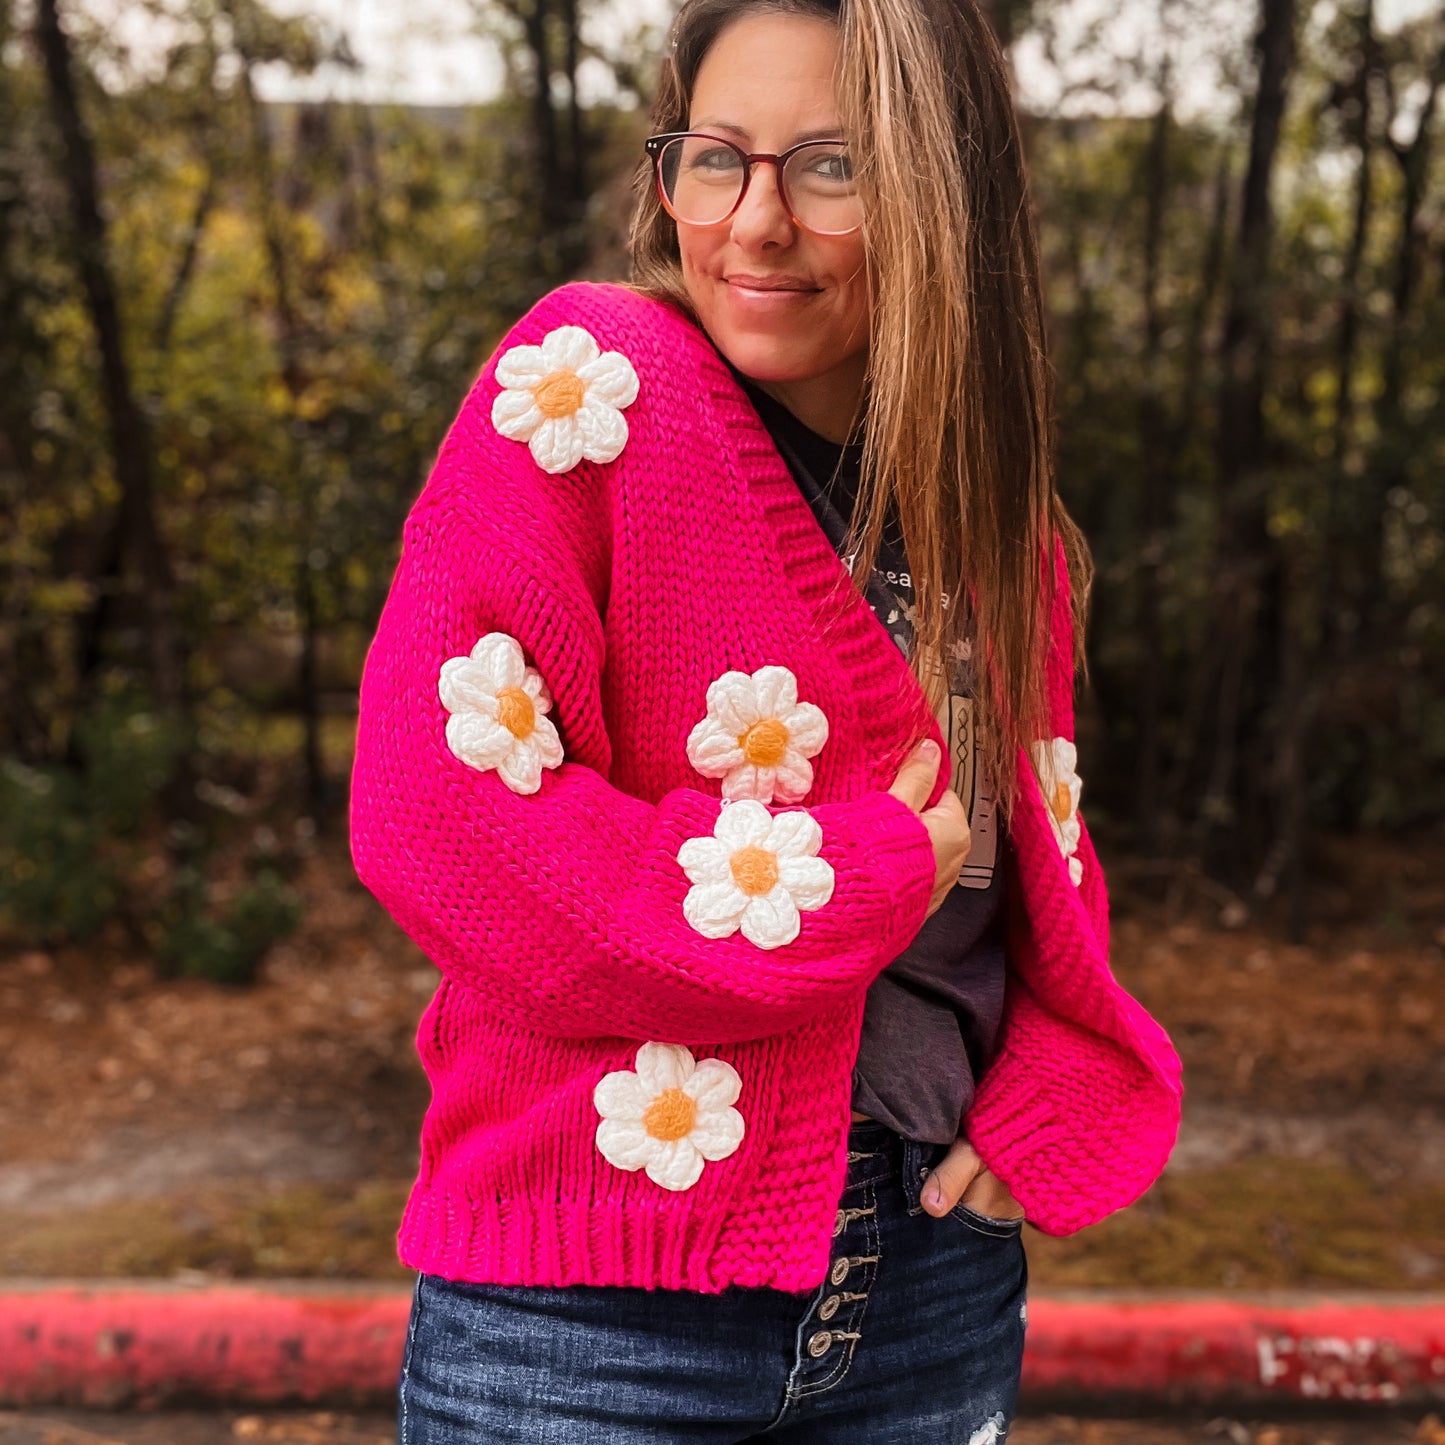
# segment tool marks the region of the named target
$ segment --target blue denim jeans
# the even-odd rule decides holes
[[[638,1445],[643,1442],[768,1440],[799,1445],[998,1445],[1012,1421],[1023,1352],[1027,1271],[1019,1221],[994,1221],[960,1206],[940,1219],[924,1212],[918,1198],[924,1176],[947,1148],[903,1139],[880,1122],[857,1122],[850,1129],[847,1181],[837,1211],[829,1276],[813,1294],[733,1287],[718,1293],[579,1285],[559,1288],[463,1283],[422,1273],[416,1282],[399,1392],[399,1445],[493,1445],[500,1442],[563,1442],[567,1445]]]

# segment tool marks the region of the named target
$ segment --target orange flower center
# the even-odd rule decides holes
[[[522,688],[508,687],[500,690],[497,694],[499,722],[519,740],[528,738],[535,729],[535,710],[532,700]]]
[[[533,397],[536,404],[545,417],[554,419],[573,415],[582,404],[585,396],[585,383],[571,370],[559,370],[551,373],[533,388]]]
[[[748,845],[733,853],[730,860],[731,871],[738,886],[744,893],[752,896],[768,894],[779,881],[779,870],[776,856],[773,852],[755,845]]]
[[[697,1103],[680,1088],[670,1088],[659,1095],[646,1110],[642,1121],[647,1132],[653,1138],[669,1142],[687,1137],[694,1130],[697,1114]]]
[[[761,720],[750,727],[739,739],[739,744],[749,762],[757,766],[771,767],[782,761],[789,739],[787,727],[779,719],[769,717]]]
[[[1068,784],[1062,782],[1056,785],[1052,798],[1051,809],[1056,820],[1061,823],[1067,821],[1072,810],[1072,802],[1070,789]]]

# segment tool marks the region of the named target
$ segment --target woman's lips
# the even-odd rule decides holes
[[[819,292],[819,288],[794,280],[778,281],[742,276],[722,278],[733,301],[752,309],[776,309],[792,307],[803,303]]]

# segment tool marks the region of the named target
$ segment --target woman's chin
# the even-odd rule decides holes
[[[797,381],[820,375],[829,369],[824,359],[802,350],[795,335],[766,333],[751,328],[745,331],[724,326],[708,330],[713,342],[728,361],[747,377],[760,382],[784,382]]]

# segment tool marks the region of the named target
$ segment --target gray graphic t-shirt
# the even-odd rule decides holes
[[[1004,993],[1004,892],[994,793],[980,761],[969,649],[965,644],[950,661],[950,687],[938,719],[954,761],[951,785],[970,813],[973,846],[959,881],[909,945],[870,985],[853,1080],[853,1107],[914,1140],[949,1144],[961,1131],[961,1121],[995,1049]],[[857,496],[861,447],[837,445],[816,434],[741,375],[736,373],[824,532],[845,562],[846,532]],[[865,595],[875,615],[907,657],[913,648],[914,589],[896,523],[887,529]]]

